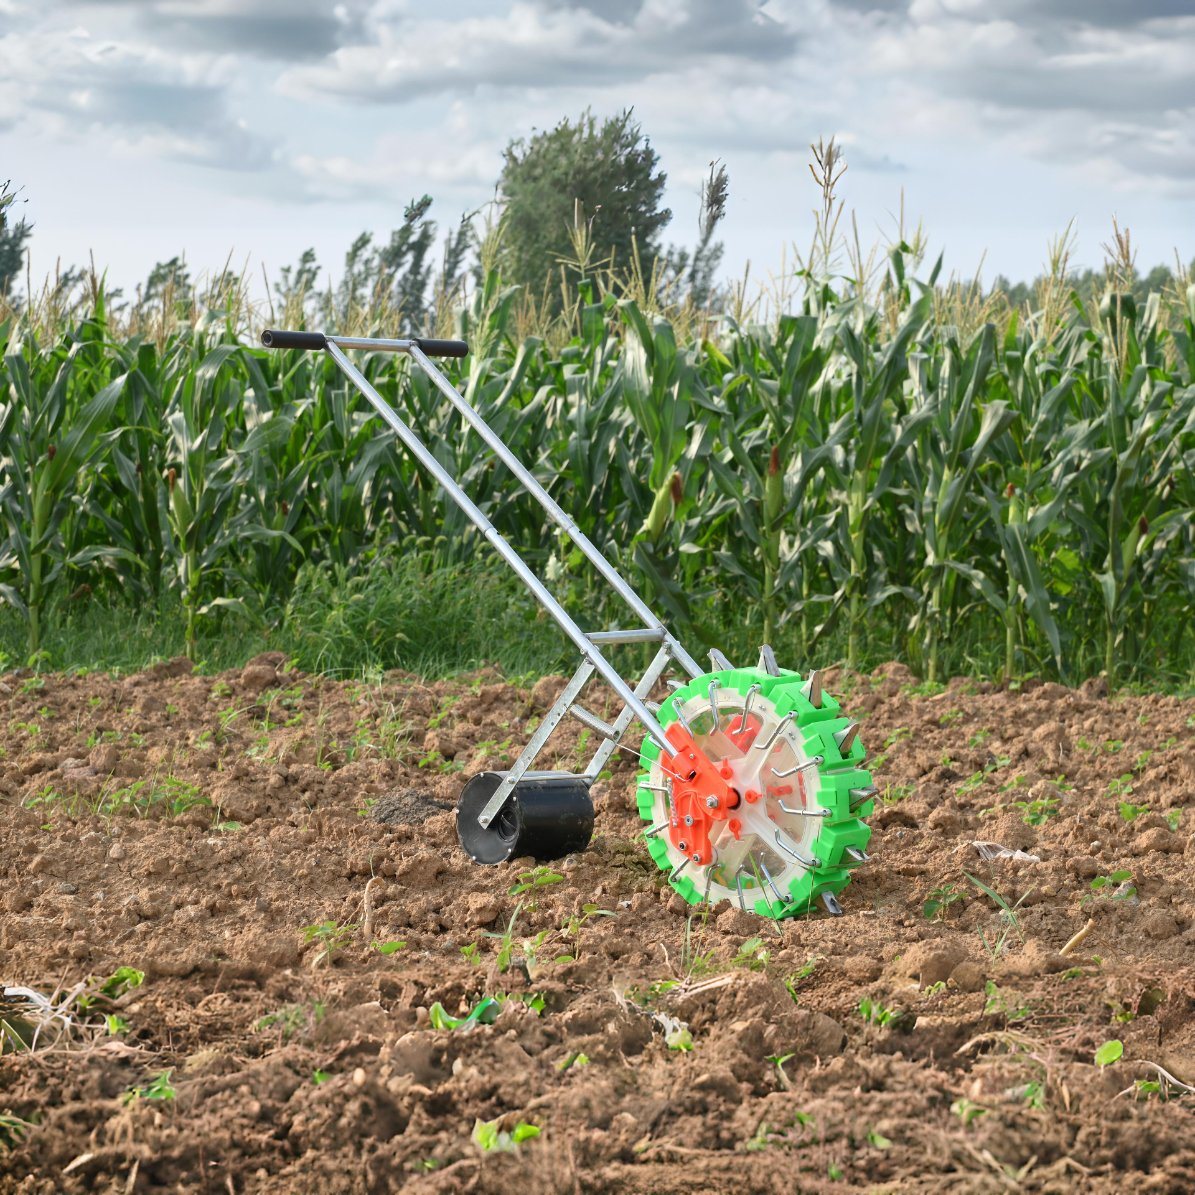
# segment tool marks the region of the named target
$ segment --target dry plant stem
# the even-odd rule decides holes
[[[380,877],[374,876],[366,884],[363,895],[363,916],[362,927],[364,939],[367,945],[373,940],[373,921],[374,911],[372,899],[374,885],[380,883]]]
[[[1095,923],[1094,919],[1088,919],[1085,925],[1071,937],[1058,953],[1063,956],[1068,955],[1075,950],[1083,943],[1094,927]]]

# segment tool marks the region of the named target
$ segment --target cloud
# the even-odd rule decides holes
[[[226,103],[230,66],[204,57],[168,55],[143,47],[92,38],[86,30],[45,27],[0,36],[0,93],[12,124],[66,141],[81,137],[108,144],[119,152],[171,158],[237,170],[267,167],[272,156],[266,143],[229,115]]]
[[[596,5],[541,1],[536,4],[516,2],[503,14],[458,20],[416,19],[379,9],[364,22],[372,40],[338,49],[318,64],[296,67],[282,75],[280,89],[291,96],[326,96],[381,103],[400,103],[436,94],[470,92],[489,87],[526,92],[632,82],[692,65],[697,61],[736,60],[749,69],[761,69],[790,59],[799,42],[796,32],[768,16],[752,0],[643,0],[643,4]]]
[[[367,8],[366,0],[348,0],[333,5],[321,0],[176,0],[65,0],[65,8],[77,10],[80,15],[130,18],[140,31],[184,45],[191,51],[201,50],[287,61],[319,59],[360,34],[360,21]]]
[[[1195,193],[1191,131],[1195,121],[1195,18],[1188,3],[1148,0],[1132,5],[1097,0],[912,0],[906,16],[871,23],[864,68],[889,81],[891,101],[881,120],[949,137],[969,128],[974,139],[986,138],[994,153],[1024,155],[1067,168],[1120,189],[1135,190],[1153,180],[1172,194]]]

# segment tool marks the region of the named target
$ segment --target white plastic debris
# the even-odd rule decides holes
[[[1010,859],[1017,861],[1036,863],[1041,861],[1040,857],[1018,849],[1009,848],[995,842],[985,841],[973,841],[969,844],[975,848],[982,859],[986,861],[1001,859]]]

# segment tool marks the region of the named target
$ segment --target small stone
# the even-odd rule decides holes
[[[1151,939],[1160,941],[1176,937],[1178,933],[1178,927],[1175,918],[1167,912],[1161,910],[1157,910],[1143,917],[1140,923],[1140,931],[1146,936]]]
[[[955,966],[948,978],[949,985],[963,992],[977,992],[984,988],[986,978],[982,969],[972,961],[965,961]]]
[[[922,989],[935,983],[946,981],[957,966],[968,959],[969,950],[961,944],[939,941],[915,943],[897,962],[897,972],[917,980]]]
[[[1157,827],[1145,831],[1137,836],[1134,841],[1135,853],[1140,854],[1153,852],[1172,853],[1181,853],[1184,848],[1184,843],[1178,835],[1166,828]]]
[[[114,843],[108,853],[108,860],[116,862],[123,860],[128,853],[121,843]]]
[[[465,903],[465,913],[469,925],[478,927],[492,925],[500,916],[502,909],[502,903],[497,897],[481,892],[474,892],[467,897]]]
[[[259,693],[277,684],[277,672],[273,666],[264,664],[250,664],[243,669],[240,676],[240,684],[247,691],[253,693]]]
[[[364,1069],[359,1067],[354,1070],[352,1077],[353,1084],[358,1087],[364,1087],[367,1077]]]
[[[1080,878],[1090,879],[1098,874],[1100,870],[1100,865],[1096,859],[1090,856],[1077,856],[1067,861],[1066,865],[1067,869]]]

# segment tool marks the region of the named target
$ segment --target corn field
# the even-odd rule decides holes
[[[1098,311],[1067,301],[989,319],[952,319],[934,282],[916,284],[899,246],[876,297],[811,282],[779,318],[678,321],[590,278],[579,283],[567,336],[523,335],[515,293],[491,273],[455,318],[471,357],[444,365],[469,398],[601,548],[619,562],[694,646],[736,627],[823,660],[829,646],[848,664],[902,657],[935,682],[963,639],[984,644],[1002,675],[1189,682],[1195,584],[1195,290],[1139,304],[1112,288]],[[408,459],[328,359],[262,350],[244,320],[215,310],[154,336],[116,334],[99,290],[85,315],[48,331],[17,315],[0,324],[0,598],[23,618],[31,661],[69,599],[127,607],[177,599],[192,652],[205,625],[238,614],[264,623],[280,618],[297,584],[316,571],[344,583],[407,552],[447,565],[486,551],[485,543]],[[533,505],[459,426],[428,382],[391,355],[364,357],[362,370],[425,438],[501,529],[594,627],[617,618]]]

